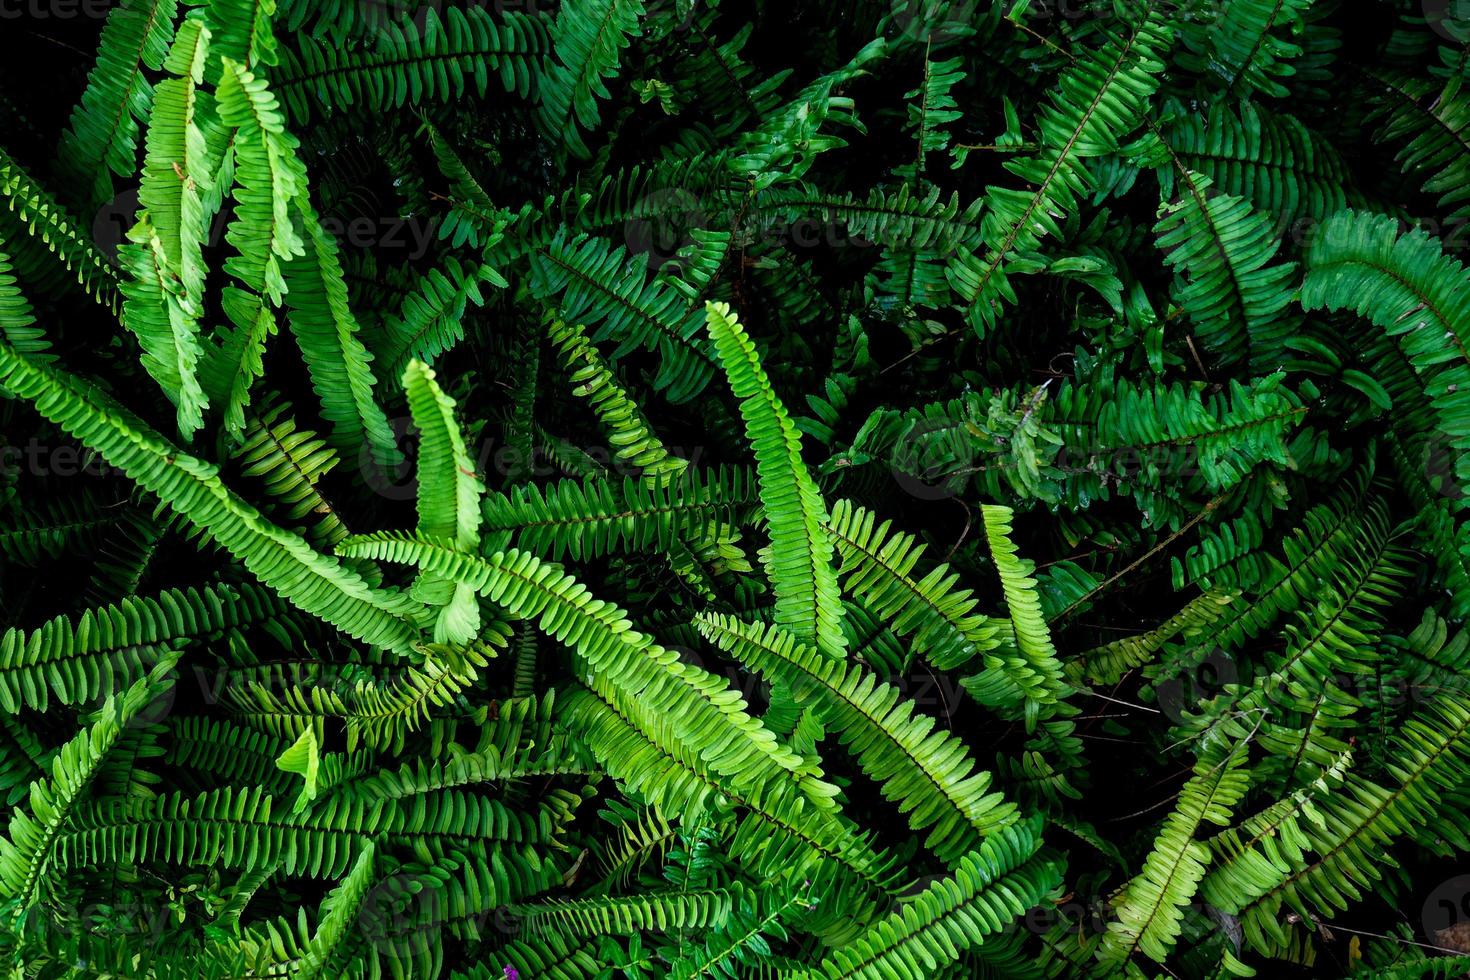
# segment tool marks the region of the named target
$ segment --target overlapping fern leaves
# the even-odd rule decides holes
[[[1098,0],[1077,4],[904,0],[838,5],[572,0],[553,5],[127,0],[55,36],[5,13],[0,52],[39,42],[65,64],[42,86],[18,58],[0,58],[0,791],[0,953],[11,976],[467,978],[1451,976],[1466,937],[1432,913],[1464,906],[1470,794],[1470,284],[1459,251],[1470,183],[1463,22],[1386,0]]]

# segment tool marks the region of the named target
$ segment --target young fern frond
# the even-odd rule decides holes
[[[669,453],[658,439],[638,406],[619,383],[617,377],[588,339],[582,326],[557,320],[549,327],[549,337],[574,385],[573,393],[587,400],[598,418],[608,430],[608,438],[617,458],[637,467],[649,483],[665,485],[686,471],[687,462]]]
[[[1025,692],[1026,697],[1038,707],[1055,703],[1068,692],[1041,606],[1034,577],[1035,565],[1031,560],[1018,557],[1018,551],[1011,539],[1013,510],[999,505],[984,505],[982,512],[986,535],[1008,608],[1018,657],[1006,658],[1006,675]],[[1034,706],[1028,704],[1028,721]]]

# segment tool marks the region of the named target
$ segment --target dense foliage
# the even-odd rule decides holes
[[[0,792],[0,952],[15,977],[1006,977],[1464,976],[1470,927],[1470,277],[1460,256],[1470,204],[1470,21],[1436,0],[885,0],[848,4],[716,0],[562,0],[559,4],[376,0],[34,0],[0,8]]]

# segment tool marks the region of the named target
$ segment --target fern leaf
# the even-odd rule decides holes
[[[842,657],[847,642],[841,628],[842,608],[836,573],[832,563],[833,545],[823,529],[828,520],[825,504],[802,459],[799,433],[771,386],[752,342],[727,305],[711,303],[706,307],[709,332],[736,397],[756,459],[762,501],[772,540],[767,562],[776,595],[776,621],[789,629],[799,642],[812,644],[831,657]]]

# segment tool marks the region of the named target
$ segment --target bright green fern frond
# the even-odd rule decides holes
[[[419,535],[448,542],[459,551],[474,552],[480,543],[480,500],[485,487],[477,476],[454,413],[454,403],[436,383],[433,369],[414,359],[403,373],[403,385],[414,423],[420,433],[417,473]],[[414,586],[414,596],[441,608],[433,631],[437,642],[465,643],[475,636],[481,623],[478,598],[470,587],[425,572]]]
[[[772,541],[766,561],[776,596],[776,622],[789,629],[798,641],[811,644],[829,656],[842,657],[846,644],[842,627],[842,607],[835,569],[832,563],[833,545],[823,529],[828,520],[825,503],[803,460],[799,433],[770,384],[753,343],[726,303],[707,304],[708,329],[734,394],[740,401],[740,410],[756,460],[762,501]]]
[[[1013,510],[997,505],[983,505],[982,512],[988,543],[1000,580],[1012,624],[1019,661],[1007,660],[1006,674],[1026,692],[1027,697],[1041,704],[1050,704],[1060,699],[1068,691],[1040,602],[1039,593],[1034,577],[1035,565],[1031,560],[1018,557],[1018,550],[1011,539]]]
[[[1219,747],[1202,753],[1191,780],[1181,789],[1176,807],[1164,821],[1139,874],[1128,883],[1112,905],[1118,920],[1110,924],[1098,955],[1104,964],[1119,970],[1138,952],[1161,964],[1180,935],[1184,907],[1194,896],[1212,853],[1197,838],[1205,823],[1228,826],[1232,807],[1242,799],[1249,787],[1248,773],[1242,769],[1248,742]]]
[[[34,365],[0,345],[0,385],[35,403],[37,410],[52,419],[221,544],[263,581],[302,609],[333,623],[351,635],[407,654],[418,638],[423,608],[399,593],[372,587],[333,558],[316,553],[302,539],[270,523],[221,483],[213,466],[182,453],[126,413],[105,395],[45,366]]]

